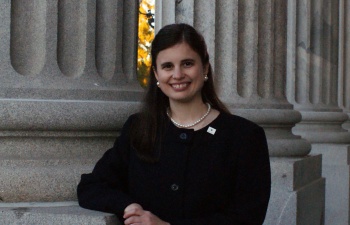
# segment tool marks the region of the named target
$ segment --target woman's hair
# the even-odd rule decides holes
[[[149,82],[142,109],[134,121],[132,125],[130,134],[132,147],[135,148],[140,158],[146,161],[153,162],[157,161],[160,153],[162,136],[166,124],[168,120],[166,111],[169,106],[169,98],[158,88],[157,83],[153,69],[150,70]],[[229,111],[223,103],[219,99],[215,91],[211,65],[209,62],[209,57],[205,41],[202,35],[189,25],[181,23],[182,24],[173,24],[165,26],[157,33],[152,43],[151,52],[152,66],[155,70],[157,69],[156,60],[159,52],[178,44],[185,42],[200,56],[203,66],[208,65],[208,80],[205,82],[201,91],[202,98],[204,103],[208,103],[215,109],[221,112],[229,113]]]

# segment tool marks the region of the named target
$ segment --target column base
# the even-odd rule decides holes
[[[322,157],[321,155],[310,155],[304,157],[292,158],[272,157],[271,160],[272,182],[271,197],[267,214],[264,224],[267,225],[311,225],[309,224],[319,225],[323,224],[324,216],[325,194],[325,179],[321,177]]]
[[[292,130],[294,134],[299,135],[306,139],[311,143],[320,143],[325,144],[329,143],[344,144],[350,143],[350,133],[346,130],[342,128],[342,124],[348,119],[348,114],[341,112],[328,112],[304,111],[300,111],[302,115],[302,121],[295,126]]]
[[[14,224],[31,225],[29,224],[43,225],[52,224],[50,225],[73,224],[90,224],[113,225],[121,225],[118,219],[115,215],[96,211],[88,210],[82,208],[78,206],[77,202],[58,202],[54,203],[4,203],[0,204],[0,220],[2,224]]]
[[[350,180],[350,172],[349,168],[350,154],[350,145],[330,144],[312,144],[312,154],[322,154],[323,160],[322,175],[327,179],[326,192],[325,222],[326,225],[331,225],[335,224],[340,225],[350,225],[350,210],[349,206],[350,194],[349,186]]]

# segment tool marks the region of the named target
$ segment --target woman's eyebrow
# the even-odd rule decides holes
[[[187,58],[182,60],[181,59],[181,63],[191,61],[189,62],[193,62],[196,60],[191,58]],[[168,61],[166,62],[164,62],[159,65],[162,66],[166,66],[164,65],[174,64],[172,62]]]
[[[163,62],[163,64],[162,62],[160,66],[162,67],[166,65],[173,64],[170,62]]]

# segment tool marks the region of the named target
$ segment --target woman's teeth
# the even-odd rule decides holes
[[[189,84],[186,83],[182,83],[184,84],[174,84],[172,85],[173,87],[178,89],[179,88],[183,88],[187,86]]]

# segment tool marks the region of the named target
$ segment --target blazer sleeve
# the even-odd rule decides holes
[[[123,127],[120,135],[116,140],[113,147],[107,151],[105,153],[102,158],[98,161],[91,174],[83,174],[77,188],[77,193],[79,205],[84,208],[116,214],[121,218],[125,207],[134,202],[132,200],[127,194],[128,186],[127,188],[128,180],[128,164],[129,144],[128,131],[132,120],[129,118]]]
[[[245,132],[247,135],[242,136],[242,140],[240,145],[238,154],[232,163],[236,165],[235,173],[233,174],[234,184],[230,198],[230,204],[223,212],[214,212],[201,218],[193,218],[185,220],[179,220],[169,221],[171,225],[211,225],[215,224],[228,225],[261,225],[264,221],[270,196],[271,182],[271,176],[269,156],[266,138],[264,131],[261,127],[257,126],[249,132]]]

